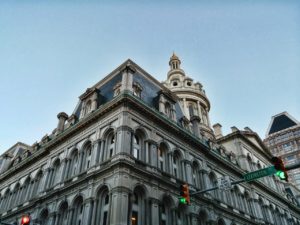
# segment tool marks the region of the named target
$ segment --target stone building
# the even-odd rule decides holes
[[[211,127],[209,116],[210,104],[201,84],[190,79],[181,68],[181,61],[174,53],[169,62],[170,68],[167,79],[163,84],[159,82],[131,60],[127,60],[103,79],[80,95],[78,103],[74,111],[70,116],[65,113],[58,113],[58,125],[50,135],[46,135],[39,141],[30,146],[20,143],[7,150],[0,158],[0,218],[6,222],[19,221],[22,215],[29,213],[36,224],[47,225],[202,225],[212,224],[221,225],[270,224],[282,225],[300,224],[300,209],[288,198],[284,188],[284,184],[273,176],[247,183],[242,183],[227,191],[216,190],[193,196],[190,205],[179,205],[179,188],[182,183],[189,183],[191,191],[203,190],[215,186],[219,177],[227,175],[233,180],[240,180],[245,173],[270,165],[271,154],[256,134],[248,128],[243,131],[233,128],[233,133],[223,136],[220,123]]]
[[[289,114],[287,112],[283,112],[272,117],[271,121],[267,130],[266,135],[264,142],[274,156],[279,156],[282,158],[286,165],[291,165],[299,162],[300,158],[300,123],[294,118]],[[300,168],[289,171],[288,173],[290,182],[294,184],[300,190]]]

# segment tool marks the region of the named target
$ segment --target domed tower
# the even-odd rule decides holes
[[[195,83],[190,77],[186,76],[185,72],[180,68],[181,62],[174,52],[169,61],[170,69],[168,73],[168,78],[163,84],[173,92],[177,95],[180,100],[180,105],[183,110],[185,117],[193,123],[193,120],[198,120],[200,129],[200,133],[207,138],[214,139],[214,135],[211,127],[209,117],[210,103],[202,87],[201,83],[197,82]]]

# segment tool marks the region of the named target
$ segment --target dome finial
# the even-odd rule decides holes
[[[169,62],[170,68],[171,70],[180,69],[180,66],[181,62],[179,58],[175,53],[173,50],[173,53],[171,57],[170,56],[170,60]]]

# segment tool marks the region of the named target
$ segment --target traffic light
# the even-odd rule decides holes
[[[282,180],[286,180],[284,181],[288,182],[288,175],[285,168],[284,163],[281,158],[277,157],[273,157],[272,160],[274,166],[276,170],[276,176],[277,176]]]
[[[183,204],[190,204],[190,197],[189,188],[188,184],[184,184],[180,186],[180,196],[181,196],[179,200],[180,203]]]
[[[30,216],[28,215],[23,215],[21,219],[21,225],[30,225]]]

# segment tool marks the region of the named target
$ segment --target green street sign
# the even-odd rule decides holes
[[[271,175],[276,173],[276,170],[274,166],[270,166],[272,167],[269,167],[259,170],[248,173],[243,175],[245,180],[245,181],[249,181],[257,179],[263,177]]]

